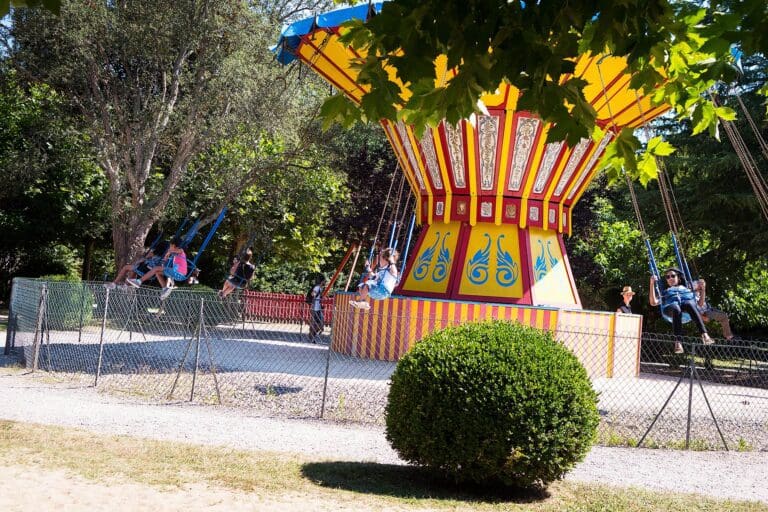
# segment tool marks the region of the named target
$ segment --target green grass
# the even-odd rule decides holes
[[[539,492],[459,487],[439,479],[420,469],[407,466],[313,459],[296,456],[102,435],[80,430],[5,421],[0,421],[0,466],[9,465],[29,467],[31,472],[40,469],[65,470],[74,476],[96,481],[107,487],[113,482],[129,482],[180,490],[191,483],[205,483],[211,488],[248,496],[260,496],[293,507],[318,503],[359,510],[415,510],[546,511],[652,511],[661,510],[684,511],[768,511],[768,506],[762,504],[719,500],[696,496],[563,482],[552,484],[547,491]]]

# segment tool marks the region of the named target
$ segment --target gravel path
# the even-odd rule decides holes
[[[161,405],[142,403],[99,393],[92,388],[67,388],[47,382],[44,378],[5,368],[0,363],[0,388],[3,394],[0,419],[73,427],[96,432],[246,449],[308,454],[313,458],[403,464],[387,443],[381,428],[343,425],[312,420],[287,420],[259,417],[246,410],[185,404]],[[567,480],[695,493],[716,497],[768,502],[768,488],[763,481],[768,473],[768,452],[700,452],[594,447],[586,459],[567,476]]]

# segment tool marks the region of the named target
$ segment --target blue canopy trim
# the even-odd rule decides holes
[[[318,28],[330,28],[337,27],[347,21],[355,19],[365,20],[370,16],[381,12],[383,1],[373,3],[364,3],[351,7],[341,8],[322,14],[291,23],[284,28],[276,45],[269,49],[276,54],[276,60],[282,64],[287,65],[296,59],[295,53],[300,44],[301,38]]]

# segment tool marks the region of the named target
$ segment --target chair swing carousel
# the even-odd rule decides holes
[[[352,311],[348,305],[349,296],[337,295],[333,348],[350,354],[395,361],[430,330],[453,324],[494,318],[512,320],[556,332],[585,329],[599,334],[604,346],[577,348],[591,353],[602,349],[601,362],[581,360],[593,375],[616,375],[614,333],[638,335],[624,351],[632,361],[621,373],[635,375],[641,317],[582,310],[562,237],[571,230],[571,211],[599,169],[605,147],[623,127],[636,127],[668,110],[667,105],[653,106],[648,96],[629,88],[626,60],[608,55],[584,55],[577,60],[575,74],[588,83],[583,92],[597,112],[597,123],[606,135],[600,140],[583,139],[572,147],[563,142],[546,143],[550,125],[529,112],[516,110],[520,91],[506,84],[480,98],[488,112],[453,124],[443,121],[417,138],[412,128],[402,122],[380,121],[415,199],[416,221],[422,228],[393,299],[373,302],[371,312]],[[355,18],[363,19],[380,11],[382,3],[340,9],[286,26],[275,49],[279,63],[286,64],[298,59],[358,104],[362,95],[352,60],[362,56],[338,41],[340,23]],[[440,58],[436,62],[437,80],[450,81],[451,73]]]

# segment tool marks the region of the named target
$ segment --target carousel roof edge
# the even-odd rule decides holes
[[[381,12],[383,1],[369,3],[365,2],[349,7],[344,7],[296,21],[284,27],[276,45],[270,48],[276,55],[276,60],[282,64],[287,65],[296,59],[295,52],[299,45],[301,37],[308,34],[317,28],[327,28],[336,27],[347,21],[354,19],[366,20],[372,10],[376,14]]]

